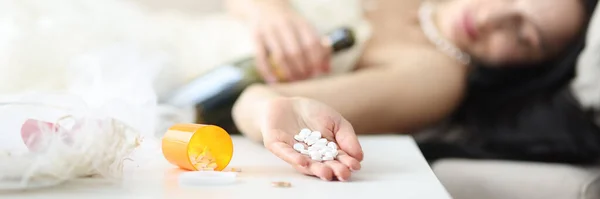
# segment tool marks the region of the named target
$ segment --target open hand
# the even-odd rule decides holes
[[[297,170],[305,174],[317,176],[324,180],[331,180],[335,177],[342,181],[349,180],[352,171],[359,170],[361,167],[360,162],[363,158],[363,152],[358,140],[350,123],[337,112],[331,108],[320,102],[305,98],[296,97],[294,98],[282,98],[276,99],[270,102],[264,116],[261,128],[264,145],[269,150],[277,156],[290,164]],[[338,146],[338,154],[337,159],[322,162],[314,161],[309,157],[298,152],[293,149],[293,144],[297,142],[294,137],[302,128],[306,128],[316,131],[320,131],[323,137],[330,141],[336,142]]]

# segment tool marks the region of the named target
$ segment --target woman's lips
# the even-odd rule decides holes
[[[464,12],[463,17],[461,21],[461,25],[463,30],[467,36],[470,40],[476,40],[478,36],[478,33],[474,26],[473,19],[470,14],[469,12]]]

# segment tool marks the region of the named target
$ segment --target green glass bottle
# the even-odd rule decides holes
[[[264,82],[255,65],[255,61],[254,57],[248,57],[237,61],[217,67],[210,71],[199,76],[171,94],[169,99],[163,102],[164,103],[184,108],[187,107],[196,107],[196,123],[218,125],[233,134],[239,133],[233,122],[231,115],[232,106],[244,89],[252,84]],[[354,45],[355,41],[354,33],[348,28],[343,27],[332,31],[323,38],[324,44],[334,54],[350,48]]]

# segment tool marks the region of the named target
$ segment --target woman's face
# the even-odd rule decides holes
[[[436,22],[442,34],[460,48],[476,59],[491,65],[516,64],[526,64],[540,61],[556,54],[572,41],[583,27],[584,21],[584,9],[581,0],[454,0],[441,6],[436,15]]]

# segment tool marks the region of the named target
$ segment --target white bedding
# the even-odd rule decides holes
[[[79,71],[91,65],[84,56],[115,56],[115,51],[123,51],[127,53],[116,59],[122,61],[112,65],[158,65],[162,68],[155,87],[159,95],[164,95],[168,91],[213,67],[236,58],[252,54],[252,48],[248,30],[241,24],[222,13],[220,0],[177,0],[173,1],[155,0],[131,0],[127,1],[111,0],[66,0],[54,1],[34,0],[0,1],[0,72],[0,94],[8,94],[30,90],[68,90]],[[297,9],[316,25],[322,33],[343,25],[352,25],[358,32],[362,44],[369,36],[369,27],[362,17],[361,0],[294,0]],[[357,58],[361,48],[360,46],[334,59],[334,73],[342,73],[350,70]],[[103,71],[113,66],[101,66]],[[139,56],[135,58],[126,56]]]

